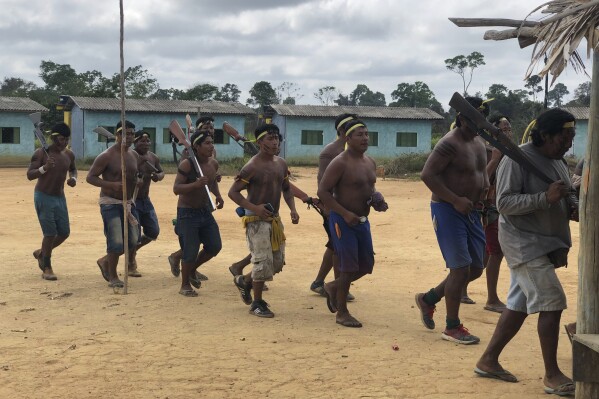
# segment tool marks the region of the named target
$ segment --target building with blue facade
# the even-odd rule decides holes
[[[186,114],[190,114],[194,124],[199,114],[212,116],[215,121],[215,143],[218,159],[222,160],[243,156],[243,148],[227,135],[220,128],[224,122],[228,122],[243,135],[246,116],[256,114],[251,108],[238,103],[231,103],[211,101],[164,100],[152,99],[125,99],[126,119],[134,123],[137,129],[142,129],[150,134],[152,142],[151,151],[155,153],[162,159],[168,161],[173,160],[173,150],[168,126],[172,120],[177,120],[185,130],[186,126],[185,119]],[[92,131],[100,125],[113,133],[120,118],[121,100],[117,98],[99,98],[68,96],[63,96],[64,112],[70,113],[69,122],[72,131],[71,146],[77,159],[88,159],[93,158],[106,149],[106,140]]]
[[[0,97],[0,156],[2,163],[7,164],[29,160],[35,148],[35,142],[34,127],[28,115],[35,112],[48,112],[48,109],[40,104],[26,97]]]
[[[368,151],[368,155],[378,160],[394,158],[402,154],[413,152],[430,152],[432,123],[444,119],[440,114],[426,108],[382,107],[356,106],[279,105],[270,105],[267,112],[272,114],[272,122],[278,126],[284,138],[284,142],[281,149],[281,155],[288,160],[300,160],[317,159],[323,147],[337,138],[334,121],[337,116],[344,113],[357,114],[368,126],[370,143]]]
[[[573,145],[568,154],[580,159],[580,158],[584,158],[586,150],[588,131],[589,133],[589,123],[590,107],[562,107],[567,111],[573,114],[576,120],[576,135],[574,139]]]

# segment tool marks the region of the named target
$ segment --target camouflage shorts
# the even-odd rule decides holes
[[[278,273],[282,270],[284,263],[285,251],[284,244],[282,244],[279,251],[272,251],[271,237],[272,223],[263,221],[255,221],[247,224],[246,231],[246,237],[249,249],[251,253],[253,266],[252,277],[253,281],[272,281],[273,275]]]

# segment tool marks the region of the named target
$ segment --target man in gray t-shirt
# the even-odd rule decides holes
[[[561,314],[566,307],[566,297],[554,269],[566,264],[565,259],[571,244],[569,222],[572,212],[566,200],[570,189],[568,170],[563,157],[572,144],[575,133],[575,120],[573,115],[561,109],[553,109],[543,113],[538,119],[532,133],[533,142],[522,145],[521,149],[536,166],[556,181],[549,185],[507,157],[502,160],[497,171],[497,206],[500,213],[499,230],[499,240],[510,270],[511,280],[506,309],[501,315],[490,343],[476,365],[474,372],[481,376],[516,383],[516,377],[502,368],[498,360],[502,351],[519,330],[528,314],[539,313],[538,330],[545,366],[544,383],[544,392],[564,395],[574,393],[573,381],[563,374],[558,365],[556,356]]]

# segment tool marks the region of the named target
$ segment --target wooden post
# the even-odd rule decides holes
[[[123,294],[128,294],[128,289],[129,254],[128,240],[129,232],[129,224],[127,208],[127,179],[125,158],[128,148],[126,141],[125,108],[124,66],[124,51],[123,47],[124,37],[124,21],[123,0],[119,0],[120,10],[120,79],[121,101],[121,139],[121,167],[122,173],[121,177],[123,184],[122,194],[123,217],[123,233],[124,259],[125,263],[124,272],[124,285]]]
[[[597,240],[599,233],[599,92],[599,52],[595,50],[593,56],[592,86],[589,125],[583,177],[581,187],[580,218],[579,280],[578,295],[577,328],[577,334],[599,334],[599,246]],[[599,382],[578,381],[576,385],[576,399],[582,399],[599,398]],[[587,374],[597,373],[598,362],[593,361],[586,361],[581,367],[586,369]],[[573,361],[575,365],[583,360],[575,349]]]

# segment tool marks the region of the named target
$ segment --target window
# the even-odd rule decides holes
[[[171,138],[170,129],[168,128],[163,128],[162,142],[163,144],[167,144],[171,143]]]
[[[113,126],[101,126],[104,128],[108,131],[114,135],[115,133],[115,127]],[[105,142],[107,141],[106,137],[102,136],[103,135],[98,134],[98,142]]]
[[[409,132],[397,132],[396,139],[396,146],[399,147],[417,147],[417,139],[418,135],[417,133]]]
[[[323,131],[321,130],[302,130],[301,133],[301,145],[322,145],[323,143]]]
[[[378,132],[368,131],[369,139],[368,145],[371,146],[378,146]]]
[[[214,134],[214,144],[229,144],[230,142],[230,136],[223,131],[222,129],[215,129]]]
[[[20,128],[16,127],[2,127],[1,130],[1,139],[0,143],[3,144],[20,144]]]

